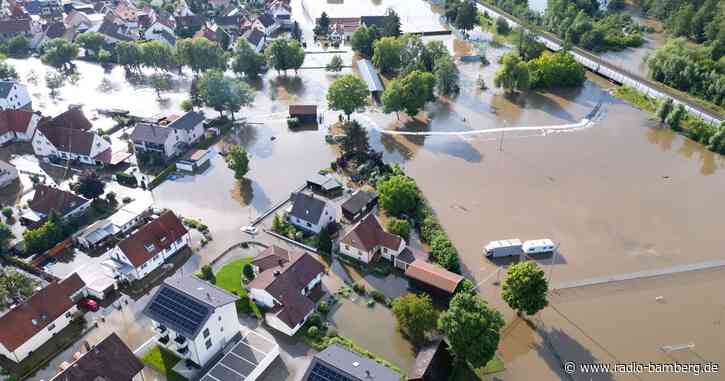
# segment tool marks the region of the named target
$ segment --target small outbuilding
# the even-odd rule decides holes
[[[182,159],[178,161],[176,165],[177,169],[185,171],[194,173],[202,171],[208,166],[210,154],[208,149],[199,149],[195,150],[187,155]]]
[[[425,346],[419,351],[414,364],[408,375],[407,381],[447,381],[450,375],[453,371],[452,367],[453,359],[445,341],[441,338],[437,338]]]
[[[341,205],[342,216],[347,220],[351,222],[357,221],[360,218],[365,215],[377,205],[378,201],[378,197],[377,193],[358,190]]]
[[[358,70],[362,78],[368,86],[368,90],[374,95],[378,94],[378,95],[384,91],[384,87],[381,81],[378,73],[371,61],[365,59],[361,59],[356,62]]]
[[[430,295],[434,301],[447,305],[455,293],[464,278],[460,275],[447,270],[435,264],[416,259],[409,265],[405,271],[405,275],[409,280],[409,288],[418,292],[424,292]]]
[[[289,118],[296,118],[300,124],[317,123],[318,114],[317,113],[317,105],[289,105]]]
[[[341,183],[332,176],[316,174],[307,179],[307,185],[310,189],[316,193],[321,194],[329,198],[337,197],[341,195],[343,190]]]

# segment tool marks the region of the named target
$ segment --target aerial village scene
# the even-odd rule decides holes
[[[0,380],[87,381],[254,381],[667,380],[722,379],[725,270],[723,221],[725,206],[725,1],[709,0],[0,0]]]

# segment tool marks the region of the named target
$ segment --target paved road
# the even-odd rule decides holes
[[[719,124],[723,121],[723,116],[716,112],[708,110],[701,106],[676,94],[670,89],[665,86],[642,77],[603,59],[596,55],[577,47],[573,47],[570,52],[578,62],[590,70],[618,83],[626,85],[657,99],[672,99],[675,104],[681,104],[691,113],[698,116],[708,123]],[[511,27],[523,26],[530,31],[530,26],[526,25],[519,19],[479,0],[476,0],[478,9],[496,17],[503,17]],[[554,35],[537,28],[534,32],[537,32],[537,39],[552,51],[560,51],[563,47],[563,41]]]

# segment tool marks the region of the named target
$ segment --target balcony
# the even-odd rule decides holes
[[[158,340],[159,342],[165,345],[169,343],[170,339],[168,334],[161,336]]]
[[[168,334],[168,329],[164,325],[160,324],[156,327],[156,331],[160,334],[163,335]]]
[[[180,348],[182,347],[186,347],[188,343],[187,339],[183,336],[177,335],[174,340],[174,342],[178,345],[176,346]]]

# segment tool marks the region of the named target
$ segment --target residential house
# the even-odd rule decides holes
[[[350,41],[352,35],[360,26],[360,17],[345,17],[343,18],[330,18],[330,39],[334,42]]]
[[[385,26],[385,16],[361,16],[360,19],[360,24],[365,26],[367,27],[376,26],[379,30],[383,30]]]
[[[38,49],[51,40],[58,38],[61,38],[71,42],[75,39],[76,34],[76,30],[71,28],[67,28],[63,22],[59,21],[55,21],[45,25],[43,28],[43,32],[36,35],[32,40],[30,44],[31,48]]]
[[[265,318],[267,324],[279,331],[292,336],[300,329],[315,310],[315,299],[322,295],[321,280],[325,268],[317,260],[308,253],[295,251],[291,252],[274,245],[262,251],[254,258],[252,265],[255,272],[255,277],[247,286],[249,290],[250,299],[266,309]]]
[[[266,5],[266,13],[270,14],[281,27],[287,28],[291,27],[292,23],[291,12],[291,7],[289,3],[282,0],[276,0]]]
[[[334,205],[312,195],[299,192],[292,195],[291,200],[292,204],[287,211],[288,219],[290,223],[306,231],[317,234],[329,224],[336,221],[336,210]]]
[[[398,381],[402,378],[400,374],[385,366],[369,358],[335,344],[329,346],[324,350],[314,355],[301,381],[334,380],[357,381]]]
[[[240,298],[228,292],[192,275],[188,275],[166,279],[152,297],[142,313],[152,319],[156,342],[182,358],[192,362],[200,367],[207,365],[227,344],[232,342],[234,337],[241,332],[235,302]]]
[[[129,139],[134,143],[134,149],[136,153],[147,153],[161,155],[164,160],[172,157],[178,153],[174,131],[168,128],[148,123],[137,123]]]
[[[140,11],[134,4],[134,3],[128,0],[120,0],[115,7],[107,6],[104,13],[108,15],[108,14],[112,14],[119,21],[130,30],[137,30],[139,27],[138,20],[138,16]]]
[[[14,307],[0,317],[0,349],[0,354],[15,362],[20,362],[69,325],[79,312],[76,304],[84,295],[85,284],[76,273],[61,281],[55,281],[32,295],[24,302]]]
[[[451,272],[437,265],[422,260],[416,259],[408,267],[405,271],[405,275],[409,280],[409,287],[414,290],[430,294],[433,299],[446,305],[457,291],[459,285],[464,279],[461,275]]]
[[[92,126],[79,109],[71,109],[49,120],[40,120],[32,142],[34,151],[37,156],[68,160],[76,160],[84,164],[95,165],[102,165],[110,163],[112,156],[111,144],[107,139],[90,130]]]
[[[62,218],[66,218],[79,215],[86,211],[91,203],[91,201],[64,190],[42,184],[35,185],[35,192],[32,199],[28,203],[28,210],[23,213],[20,218],[21,223],[32,226],[40,224],[54,211]]]
[[[391,261],[395,266],[398,259],[398,255],[405,249],[406,243],[400,236],[386,232],[381,226],[374,213],[370,213],[359,222],[340,240],[339,251],[342,254],[360,261],[367,264],[372,262],[380,255],[384,258]]]
[[[16,81],[0,81],[0,110],[15,109],[32,110],[32,101],[26,86]]]
[[[377,193],[358,190],[350,197],[341,204],[341,215],[348,221],[353,222],[357,221],[360,217],[364,216],[378,204],[378,197]]]
[[[209,149],[199,149],[189,153],[183,158],[176,163],[177,169],[186,171],[194,173],[206,169],[211,155]]]
[[[61,18],[64,10],[60,0],[32,0],[24,3],[24,7],[26,11],[30,14],[35,16],[39,16],[46,19]]]
[[[130,28],[124,23],[117,18],[109,15],[107,15],[100,24],[99,24],[92,30],[104,36],[106,44],[114,45],[119,42],[124,42],[139,40],[138,30]]]
[[[147,28],[144,34],[144,38],[148,40],[153,40],[160,41],[166,43],[172,47],[176,45],[176,38],[175,34],[174,29],[167,25],[159,21],[155,21]]]
[[[131,281],[141,279],[163,264],[171,257],[183,248],[188,246],[190,235],[179,218],[172,211],[166,211],[158,217],[145,225],[120,242],[111,252],[110,257],[115,260],[127,266],[122,272],[122,276]]]
[[[18,172],[16,168],[12,165],[4,161],[0,160],[0,189],[5,187],[9,185],[13,182],[18,178]]]
[[[179,144],[184,148],[192,146],[202,138],[204,134],[204,125],[205,119],[203,114],[193,111],[189,111],[180,117],[172,121],[165,127],[174,131],[175,144]]]
[[[223,28],[216,24],[205,24],[204,26],[195,33],[194,32],[193,38],[206,38],[207,40],[215,42],[225,50],[229,45],[232,40],[232,36]]]
[[[66,28],[73,29],[80,33],[86,32],[92,28],[96,25],[88,14],[77,10],[72,10],[66,14],[64,21]]]
[[[175,16],[177,28],[176,34],[180,36],[189,37],[193,36],[195,32],[199,30],[204,25],[205,21],[204,17],[198,15],[190,14],[192,15]]]
[[[263,31],[255,27],[251,27],[243,36],[249,44],[253,48],[255,52],[259,53],[263,51],[266,40],[266,36]]]
[[[279,23],[270,13],[265,13],[260,16],[254,21],[254,27],[259,28],[265,35],[269,37],[281,27]]]
[[[144,364],[134,354],[115,332],[94,346],[89,346],[85,352],[68,364],[61,365],[61,371],[49,381],[92,381],[96,380],[111,381],[140,381],[144,379],[141,373],[144,368]]]
[[[39,115],[26,110],[10,110],[0,110],[0,145],[12,141],[16,141],[27,142],[31,140],[36,129],[38,123],[40,119]]]

